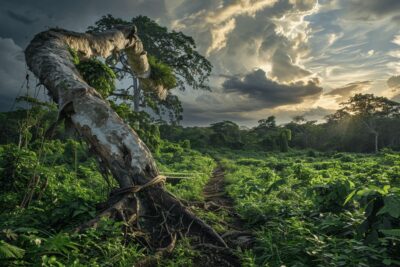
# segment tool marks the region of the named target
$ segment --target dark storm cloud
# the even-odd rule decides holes
[[[82,31],[92,24],[103,15],[110,13],[115,16],[129,19],[140,14],[148,16],[155,19],[162,17],[165,19],[167,14],[165,4],[163,0],[150,0],[142,1],[120,0],[116,1],[102,0],[76,0],[64,1],[42,0],[2,0],[0,3],[0,36],[11,38],[19,45],[23,47],[30,41],[33,35],[50,27],[61,27],[72,30]]]
[[[287,84],[280,84],[267,78],[266,73],[260,69],[246,75],[242,78],[233,77],[225,81],[222,86],[227,93],[239,94],[247,97],[250,105],[266,108],[272,108],[289,104],[297,104],[302,102],[307,98],[312,97],[316,98],[321,94],[322,89],[318,84],[318,80],[311,80],[306,83],[302,82],[299,82]]]
[[[139,1],[123,0],[114,1],[104,0],[76,0],[64,1],[42,0],[0,0],[0,7],[0,111],[8,111],[17,95],[26,74],[23,50],[36,33],[43,31],[51,27],[60,27],[71,30],[80,31],[85,31],[88,26],[91,25],[103,15],[111,14],[117,17],[121,17],[128,20],[137,15],[146,15],[154,19],[162,18],[167,19],[165,4],[163,0],[143,0]]]
[[[352,0],[347,3],[347,0],[343,3],[350,5],[346,8],[351,16],[357,19],[366,20],[371,20],[388,16],[398,16],[400,9],[400,0]]]
[[[393,76],[391,77],[387,80],[387,84],[389,88],[394,89],[400,88],[400,75],[398,76]]]
[[[1,64],[0,73],[0,111],[9,111],[20,88],[24,81],[26,73],[25,70],[25,64],[22,56],[23,54],[22,48],[15,44],[13,40],[8,38],[0,38],[0,60]]]
[[[343,101],[345,100],[356,93],[359,93],[366,90],[371,86],[372,82],[373,81],[356,81],[358,82],[353,82],[341,87],[334,89],[327,93],[326,94],[326,95],[339,96],[339,101]]]
[[[26,25],[28,25],[35,22],[39,20],[38,18],[31,18],[28,16],[27,16],[20,14],[14,12],[10,10],[7,10],[6,12],[9,17],[13,19]]]

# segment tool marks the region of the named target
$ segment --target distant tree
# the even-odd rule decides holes
[[[214,132],[210,137],[211,144],[213,145],[222,146],[226,146],[237,149],[238,148],[242,148],[243,144],[241,140],[240,130],[238,125],[233,122],[229,121],[225,121],[216,123],[210,125],[210,127]]]
[[[285,126],[286,128],[290,129],[293,135],[293,139],[300,147],[305,148],[310,147],[310,142],[312,138],[313,134],[317,127],[316,126],[317,121],[307,121],[305,117],[303,115],[299,115],[292,118],[292,121]]]
[[[270,116],[265,119],[262,119],[258,121],[258,125],[255,127],[250,131],[249,131],[248,135],[251,135],[253,139],[261,149],[266,150],[273,150],[278,149],[279,138],[279,134],[275,116]],[[250,138],[245,138],[248,139]]]
[[[280,141],[280,151],[283,152],[288,152],[289,148],[288,141],[292,140],[291,139],[291,133],[290,129],[288,129],[284,128],[280,130],[280,135],[279,133]]]
[[[194,89],[211,90],[207,84],[212,67],[211,63],[203,56],[196,51],[196,46],[193,38],[177,31],[170,31],[165,27],[160,26],[158,23],[145,16],[138,16],[133,18],[129,21],[114,17],[109,14],[96,21],[95,25],[88,28],[88,32],[102,32],[112,28],[116,25],[121,25],[134,24],[139,28],[138,34],[149,56],[149,62],[152,69],[151,76],[151,80],[157,80],[164,85],[167,89],[178,88],[183,91],[189,88]],[[118,79],[129,78],[133,83],[127,88],[120,90],[114,94],[117,97],[133,100],[134,110],[139,111],[141,107],[150,107],[157,115],[161,116],[168,113],[170,121],[175,123],[181,120],[182,106],[177,96],[167,94],[164,99],[160,99],[154,92],[154,90],[141,90],[146,87],[155,85],[152,83],[148,83],[144,80],[139,82],[138,76],[130,70],[127,57],[122,53],[110,57],[106,59],[106,63],[113,69],[116,74]],[[133,87],[133,96],[128,92]]]
[[[258,126],[256,127],[261,128],[266,128],[271,129],[276,127],[276,120],[275,116],[270,116],[266,119],[262,119],[258,121]]]
[[[369,133],[373,135],[374,139],[374,151],[378,153],[379,147],[379,142],[380,128],[383,122],[387,119],[395,118],[400,116],[400,103],[395,102],[384,97],[378,97],[371,94],[356,94],[355,96],[351,97],[348,101],[341,104],[344,107],[340,109],[330,118],[336,120],[345,118],[350,116],[357,121],[361,122],[364,127]]]
[[[306,122],[307,121],[303,115],[296,115],[298,116],[294,116],[292,119],[292,122],[298,124],[302,124]]]

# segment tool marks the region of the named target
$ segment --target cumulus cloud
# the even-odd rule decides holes
[[[210,55],[211,52],[220,50],[226,46],[227,36],[235,27],[235,19],[232,18],[232,19],[226,22],[226,23],[219,27],[212,28],[211,31],[212,40],[211,44],[208,48],[206,54]]]
[[[299,66],[294,63],[292,58],[287,54],[287,50],[284,50],[279,48],[272,56],[271,58],[274,63],[271,70],[271,75],[279,80],[279,81],[288,82],[295,80],[304,78],[311,75],[311,72]]]
[[[388,79],[387,82],[388,87],[392,89],[400,89],[400,75],[398,76],[393,76]]]
[[[197,9],[182,8],[185,6],[192,6],[192,1],[184,1],[179,8],[187,11],[184,17],[174,21],[173,26],[177,29],[182,30],[194,36],[196,40],[200,40],[199,46],[205,48],[204,52],[211,56],[211,60],[217,73],[246,73],[257,67],[262,68],[272,77],[281,82],[292,82],[309,76],[313,73],[301,65],[301,61],[309,55],[307,43],[309,31],[308,24],[303,18],[315,11],[317,0],[250,1],[246,0],[239,1],[220,1],[218,6],[213,5],[206,1],[201,5],[196,5]]]
[[[336,96],[338,102],[341,102],[346,100],[351,96],[357,93],[360,93],[366,91],[371,88],[372,81],[356,81],[358,82],[354,82],[350,83],[338,88],[336,88],[325,94],[327,95]]]
[[[400,93],[399,95],[400,89],[400,75],[396,75],[398,76],[391,76],[386,82],[387,85],[389,89],[386,92],[387,97],[395,101],[400,102]]]
[[[298,82],[287,84],[280,84],[266,77],[266,74],[263,70],[259,69],[247,74],[243,78],[233,77],[224,81],[222,85],[226,92],[246,97],[252,107],[267,108],[271,108],[291,104],[297,104],[303,102],[306,98],[313,97],[318,97],[322,91],[322,87],[319,86],[318,80],[311,80],[306,83],[302,82]]]
[[[393,43],[400,46],[400,35],[395,35],[392,41]]]

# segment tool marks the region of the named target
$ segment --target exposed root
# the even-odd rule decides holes
[[[137,207],[137,202],[136,198],[132,195],[127,195],[119,198],[118,200],[114,198],[110,198],[108,202],[109,207],[104,210],[93,219],[89,221],[75,229],[76,232],[80,232],[86,229],[91,227],[96,228],[99,222],[103,218],[109,218],[118,219],[130,224],[130,225],[137,221],[138,216],[137,211],[136,205]],[[101,206],[105,205],[103,202]]]
[[[171,236],[170,237],[171,241],[169,245],[163,248],[159,248],[154,255],[146,257],[135,264],[135,266],[140,267],[149,267],[156,266],[162,258],[168,257],[172,252],[175,247],[177,238],[176,234],[175,234]]]

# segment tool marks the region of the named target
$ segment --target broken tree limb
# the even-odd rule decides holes
[[[139,77],[145,78],[149,76],[150,70],[146,53],[140,40],[136,34],[136,28],[131,26],[119,26],[114,29],[105,32],[92,34],[71,32],[61,29],[53,29],[37,34],[25,50],[26,61],[30,70],[35,74],[48,90],[54,101],[58,103],[60,116],[68,117],[74,126],[113,175],[121,189],[144,185],[160,174],[150,151],[134,131],[123,121],[94,88],[90,87],[82,78],[72,61],[70,49],[76,50],[82,60],[95,56],[106,57],[121,51],[127,52],[132,71]],[[167,233],[184,231],[198,236],[204,241],[219,245],[226,246],[225,242],[213,229],[198,218],[160,184],[156,184],[142,189],[137,194],[143,214],[157,214],[161,217],[168,216],[162,222]],[[116,212],[123,217],[125,210],[132,215],[132,201],[124,200],[134,194],[129,191],[113,198],[109,208],[105,212],[108,217],[113,217]],[[144,219],[144,228],[152,229],[160,226],[155,225],[154,221]],[[96,225],[93,221],[89,224]]]

